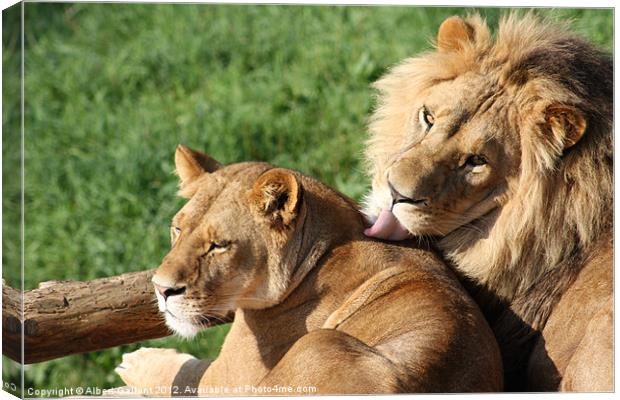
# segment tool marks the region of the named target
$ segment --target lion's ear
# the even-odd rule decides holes
[[[193,150],[186,146],[179,144],[176,149],[175,156],[175,163],[176,171],[180,179],[180,186],[182,190],[206,172],[210,173],[215,171],[221,167],[221,164],[209,156],[199,151]]]
[[[577,143],[583,136],[585,132],[587,124],[584,116],[579,110],[573,107],[560,104],[555,104],[547,107],[545,114],[545,119],[548,126],[555,138],[562,141],[564,149],[568,149]]]
[[[443,52],[457,51],[463,49],[463,44],[474,40],[474,28],[458,16],[451,16],[445,20],[440,26],[437,37],[437,48]]]
[[[297,175],[291,171],[279,168],[275,168],[267,171],[260,176],[249,193],[248,196],[251,206],[260,218],[266,218],[269,222],[271,226],[277,229],[282,229],[291,225],[295,220],[300,210],[303,199],[303,188]]]

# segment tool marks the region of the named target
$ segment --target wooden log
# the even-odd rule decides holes
[[[23,319],[21,312],[20,292],[3,284],[3,327],[2,337],[3,353],[13,360],[27,364],[39,362],[73,354],[94,351],[140,341],[163,337],[171,334],[157,308],[156,300],[151,281],[154,270],[136,272],[84,282],[72,281],[54,281],[41,283],[38,288],[24,293],[23,300]],[[24,328],[24,361],[21,352],[21,323],[22,319]]]

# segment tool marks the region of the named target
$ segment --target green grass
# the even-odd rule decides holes
[[[168,221],[184,201],[174,196],[177,183],[173,173],[173,151],[178,142],[202,149],[226,163],[247,160],[263,160],[311,174],[358,200],[369,185],[360,165],[366,119],[373,106],[373,93],[369,86],[390,65],[428,47],[441,21],[451,14],[467,14],[472,9],[394,7],[251,6],[100,4],[56,4],[26,3],[25,227],[25,288],[30,289],[47,280],[83,280],[156,267],[168,249]],[[19,238],[19,41],[9,33],[19,27],[14,14],[4,13],[3,162],[3,276],[9,284],[19,286],[20,245]],[[137,348],[138,344],[31,365],[26,368],[26,386],[48,388],[82,385],[108,387],[122,384],[113,372],[123,353]],[[562,21],[573,17],[575,29],[605,48],[612,50],[612,10],[537,10]],[[176,347],[202,357],[215,357],[228,328],[222,327],[209,330],[192,342],[168,338],[139,345]],[[19,369],[4,359],[3,380],[17,381]],[[504,9],[488,9],[479,11],[493,24]]]

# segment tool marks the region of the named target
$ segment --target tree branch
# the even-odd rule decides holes
[[[38,288],[24,293],[24,363],[29,364],[74,354],[95,351],[130,343],[167,336],[172,334],[165,325],[163,317],[158,309],[151,281],[154,270],[136,272],[84,282],[72,281],[53,281],[41,283]],[[20,291],[3,285],[2,295],[3,303],[2,317],[3,321],[2,343],[4,354],[18,362],[22,362],[21,347],[21,306]]]

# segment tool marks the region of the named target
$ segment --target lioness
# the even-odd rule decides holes
[[[379,91],[379,104],[370,123],[371,138],[366,149],[374,185],[366,201],[365,212],[376,223],[366,234],[396,240],[413,235],[435,237],[440,250],[470,286],[495,332],[503,355],[507,390],[611,391],[613,386],[612,200],[613,196],[612,95],[613,66],[611,57],[562,28],[528,15],[522,18],[512,15],[502,18],[495,40],[480,16],[448,18],[438,29],[437,50],[403,61],[375,84]]]
[[[223,166],[204,154],[179,145],[174,159],[181,182],[180,194],[190,199],[171,221],[172,247],[153,277],[160,308],[170,329],[190,338],[200,330],[204,322],[235,310],[235,319],[218,358],[198,377],[200,394],[213,394],[216,387],[221,395],[259,394],[442,392],[497,391],[502,390],[502,371],[499,349],[481,313],[448,268],[432,252],[419,248],[385,243],[366,238],[362,233],[365,222],[354,203],[316,180],[296,172],[254,162]],[[118,372],[127,385],[142,388],[170,387],[181,370],[191,375],[196,371],[182,367],[185,363],[200,368],[194,357],[167,349],[144,349],[125,356]],[[285,392],[265,392],[260,389],[282,387]],[[311,388],[301,393],[296,388]]]

